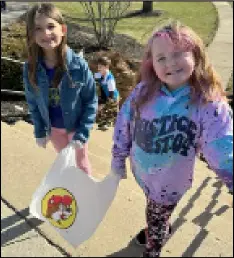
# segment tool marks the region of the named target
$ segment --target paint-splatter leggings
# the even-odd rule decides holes
[[[175,209],[176,205],[167,205],[157,204],[155,201],[148,199],[147,200],[146,214],[147,226],[146,233],[147,237],[147,241],[146,248],[143,254],[143,257],[159,257],[163,246],[168,239],[170,235],[169,230],[170,232],[170,225],[169,220],[174,209]]]

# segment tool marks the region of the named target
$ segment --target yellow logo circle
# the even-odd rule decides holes
[[[48,219],[49,222],[54,226],[58,228],[65,229],[71,227],[74,222],[75,221],[78,210],[77,204],[75,199],[73,195],[67,190],[63,188],[54,188],[49,191],[44,197],[41,202],[43,216]]]

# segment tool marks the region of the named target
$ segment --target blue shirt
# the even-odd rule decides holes
[[[49,90],[49,117],[51,122],[51,126],[53,127],[60,128],[65,128],[64,123],[63,114],[62,116],[62,111],[60,103],[60,91],[59,87],[52,87],[52,81],[54,76],[55,70],[54,68],[50,68],[46,67],[45,63],[43,61],[43,65],[46,70],[46,73],[48,77],[50,85]]]
[[[100,84],[101,87],[105,94],[108,99],[109,95],[109,92],[113,91],[114,93],[114,100],[117,100],[119,97],[119,92],[117,88],[116,87],[115,83],[115,79],[113,75],[109,70],[108,72],[104,78],[100,76],[100,78],[97,78],[97,80]],[[99,74],[98,72],[97,74]]]
[[[64,123],[62,111],[60,103],[60,96],[59,91],[60,91],[59,87],[52,87],[52,81],[54,77],[55,69],[53,68],[48,68],[44,62],[42,63],[46,71],[46,73],[48,77],[50,85],[49,90],[49,114],[51,125],[52,127],[61,128],[65,128]]]

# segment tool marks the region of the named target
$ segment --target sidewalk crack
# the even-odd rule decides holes
[[[1,195],[1,201],[10,209],[15,212],[18,216],[24,220],[26,224],[36,231],[39,235],[45,239],[47,243],[56,248],[60,253],[66,257],[72,257],[66,250],[57,244],[55,243],[45,235],[45,233],[37,227],[25,216],[21,213],[11,204],[4,198]],[[15,240],[14,242],[16,242]]]

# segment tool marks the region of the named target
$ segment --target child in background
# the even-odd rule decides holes
[[[97,63],[98,71],[94,76],[99,86],[100,91],[98,103],[98,110],[100,118],[99,118],[96,120],[101,119],[100,123],[101,127],[102,127],[110,122],[109,120],[113,120],[113,118],[117,114],[118,108],[119,96],[119,92],[116,87],[116,82],[114,77],[109,68],[111,64],[111,60],[107,57],[103,56],[97,58],[96,63]]]
[[[102,107],[102,105],[107,103],[108,100],[112,100],[117,102],[119,97],[119,93],[116,87],[116,84],[115,79],[113,75],[109,69],[111,62],[112,61],[108,58],[103,56],[104,57],[99,57],[96,62],[98,67],[98,73],[95,73],[95,79],[99,82],[100,86],[100,94],[99,103]]]
[[[86,173],[91,174],[91,167],[88,158],[88,147],[87,142],[89,138],[90,131],[95,121],[97,106],[97,99],[95,81],[89,68],[86,61],[72,50],[66,43],[67,37],[67,28],[60,12],[52,3],[41,3],[33,6],[28,12],[26,25],[27,27],[27,38],[28,60],[25,64],[23,75],[26,98],[31,116],[34,126],[34,133],[38,146],[45,148],[49,139],[58,153],[69,144],[73,144],[76,148],[76,156],[77,166],[84,170]]]
[[[233,186],[233,120],[232,111],[228,103],[220,81],[208,59],[203,42],[195,32],[190,28],[177,23],[172,23],[153,33],[146,46],[145,53],[140,70],[141,80],[123,105],[118,115],[114,131],[111,170],[121,178],[126,178],[126,169],[125,160],[130,155],[131,168],[136,180],[145,193],[147,200],[146,214],[147,228],[139,233],[136,237],[137,242],[145,245],[144,257],[159,257],[163,246],[170,235],[170,225],[169,220],[172,213],[179,201],[192,184],[195,160],[196,155],[201,152],[211,167],[232,192]]]

